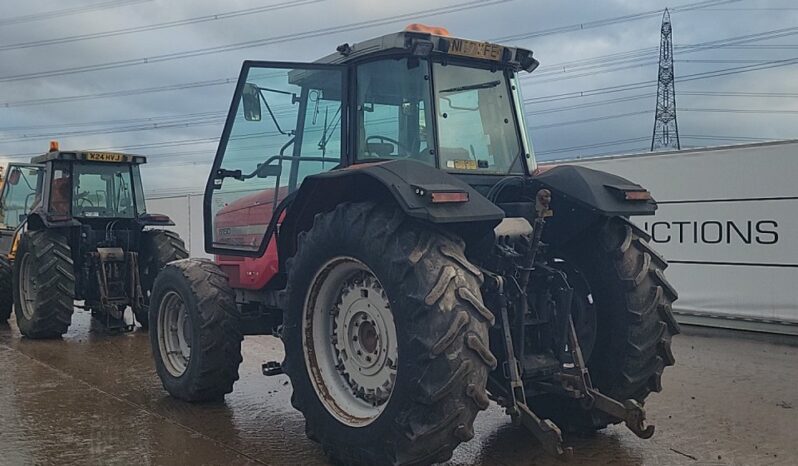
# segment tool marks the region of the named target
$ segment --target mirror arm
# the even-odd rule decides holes
[[[280,126],[272,110],[263,93],[264,88],[258,88],[258,93],[262,102],[263,102],[267,110],[279,133],[285,135],[293,136],[294,131],[285,132]],[[284,93],[284,92],[277,91],[277,92]]]

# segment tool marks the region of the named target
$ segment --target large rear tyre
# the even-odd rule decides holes
[[[664,368],[676,363],[670,347],[672,336],[679,333],[679,328],[672,314],[671,303],[677,299],[677,293],[665,278],[663,272],[667,265],[664,259],[649,246],[647,234],[622,217],[608,218],[562,248],[556,254],[565,261],[563,265],[574,288],[574,322],[594,386],[602,393],[617,400],[634,399],[642,403],[651,392],[659,392],[662,388],[661,379]],[[600,429],[620,421],[603,413],[581,409],[576,401],[551,395],[532,397],[528,401],[538,415],[552,420],[566,431],[587,431]]]
[[[139,261],[141,283],[145,306],[140,310],[134,313],[136,319],[144,330],[149,329],[148,307],[156,277],[161,270],[169,263],[175,260],[184,259],[189,255],[184,242],[176,232],[165,230],[149,230],[142,233]]]
[[[12,267],[7,257],[0,254],[0,324],[4,324],[9,319],[13,309],[13,276]]]
[[[232,391],[234,382],[239,379],[238,370],[241,360],[241,342],[240,319],[233,293],[228,284],[226,275],[211,261],[204,259],[186,259],[171,263],[163,269],[156,279],[149,311],[149,320],[153,325],[149,332],[152,352],[155,360],[156,370],[164,387],[172,396],[186,401],[195,402],[219,400]]]
[[[300,235],[298,251],[288,263],[288,308],[284,317],[283,337],[286,351],[283,367],[293,383],[292,404],[305,415],[307,436],[320,443],[332,460],[346,464],[424,464],[448,460],[457,445],[472,438],[475,415],[489,405],[486,389],[487,374],[497,363],[488,348],[488,328],[495,318],[482,303],[480,288],[482,273],[464,258],[464,242],[405,216],[398,208],[370,203],[346,203],[331,212],[317,215],[311,230]]]
[[[13,280],[14,308],[17,320],[17,325],[23,335],[33,339],[59,338],[66,332],[71,322],[74,305],[75,276],[71,249],[65,237],[54,230],[41,230],[22,233],[13,268]]]

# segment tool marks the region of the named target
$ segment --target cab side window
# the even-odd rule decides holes
[[[2,217],[3,227],[11,230],[16,229],[40,200],[40,192],[39,188],[41,169],[36,167],[15,166],[11,165],[5,179],[5,190],[2,201]]]
[[[403,158],[416,160],[434,166],[436,160],[430,149],[433,147],[431,117],[429,109],[429,67],[427,61],[417,58],[403,58],[380,60],[363,64],[357,67],[357,105],[356,109],[357,139],[357,156],[359,160],[393,158]]]

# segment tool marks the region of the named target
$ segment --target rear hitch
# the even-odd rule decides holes
[[[655,429],[655,425],[646,425],[645,420],[646,416],[645,411],[641,404],[635,400],[631,399],[627,399],[622,403],[604,395],[594,389],[589,389],[589,394],[593,402],[593,408],[608,414],[618,419],[623,420],[626,426],[639,437],[643,439],[649,439],[654,433]]]
[[[570,447],[564,447],[561,430],[550,419],[541,419],[527,406],[523,381],[520,372],[520,367],[515,355],[514,347],[510,331],[509,318],[506,301],[504,297],[504,279],[500,276],[486,273],[486,276],[492,279],[500,297],[500,315],[504,338],[504,344],[507,357],[505,368],[510,380],[510,402],[507,408],[507,412],[513,420],[514,424],[523,425],[539,441],[546,452],[556,457],[566,459],[572,456],[574,450]]]
[[[641,404],[633,399],[627,399],[622,403],[601,393],[592,386],[592,382],[580,348],[572,318],[568,316],[568,329],[569,345],[574,363],[578,376],[568,379],[577,383],[576,389],[582,392],[585,397],[580,401],[584,409],[595,409],[623,421],[628,428],[639,437],[643,439],[648,439],[654,434],[655,426],[651,425],[646,425],[645,420],[646,416],[645,411]]]

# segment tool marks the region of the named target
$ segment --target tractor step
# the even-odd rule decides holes
[[[274,376],[284,374],[283,369],[280,362],[275,361],[270,361],[262,364],[262,372],[264,376]]]

